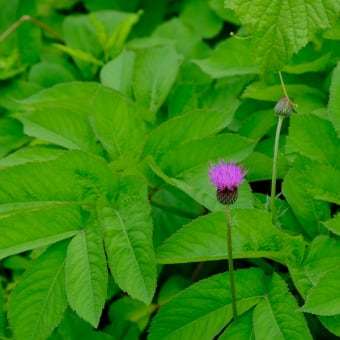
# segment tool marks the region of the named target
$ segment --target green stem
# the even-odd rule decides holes
[[[227,232],[227,240],[228,260],[229,274],[230,280],[230,284],[232,303],[232,311],[234,320],[238,317],[237,313],[236,294],[234,275],[233,261],[232,246],[232,240],[231,229],[232,229],[230,213],[230,207],[227,203],[226,208]]]
[[[271,190],[270,208],[272,215],[272,219],[274,222],[275,210],[275,205],[276,187],[277,173],[278,161],[279,141],[282,124],[284,117],[280,116],[278,118],[278,122],[276,131],[274,148],[273,163],[272,175]]]

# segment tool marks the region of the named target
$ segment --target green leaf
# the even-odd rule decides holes
[[[249,310],[244,314],[240,316],[230,325],[227,328],[221,335],[218,339],[221,340],[238,340],[242,339],[255,340],[254,332],[253,319],[253,310]]]
[[[180,59],[174,48],[170,45],[163,47],[155,47],[137,51],[137,53],[133,73],[133,91],[137,102],[149,108],[151,112],[156,113],[164,102],[170,91],[173,85],[178,73],[180,63]]]
[[[308,253],[302,265],[297,267],[289,267],[290,274],[295,285],[302,297],[306,299],[308,295],[312,290],[314,286],[318,284],[324,276],[331,272],[338,271],[340,260],[340,243],[336,240],[330,238],[326,236],[319,236],[314,239],[310,245]],[[340,336],[339,315],[335,315],[333,316],[319,316],[320,320],[325,327],[338,336]]]
[[[243,24],[247,25],[252,36],[253,47],[257,63],[261,70],[268,72],[277,72],[286,64],[290,61],[293,54],[297,52],[311,40],[313,36],[318,30],[330,27],[335,21],[340,13],[340,4],[334,1],[314,0],[307,3],[305,0],[280,0],[270,1],[258,0],[254,1],[250,0],[232,0],[226,2],[225,5],[234,10]]]
[[[211,10],[207,1],[203,0],[190,0],[185,3],[180,15],[180,19],[187,25],[192,27],[204,38],[212,38],[217,35],[222,28],[222,20]],[[197,18],[201,18],[198,21]]]
[[[207,59],[193,60],[203,71],[213,78],[219,78],[239,75],[254,74],[260,73],[258,69],[255,65],[252,57],[251,50],[250,41],[247,41],[231,38],[222,42],[218,45]]]
[[[300,115],[293,115],[290,120],[289,134],[287,138],[286,151],[288,153],[298,153],[303,156],[310,158],[311,160],[330,165],[337,165],[340,167],[339,157],[338,157],[340,150],[340,141],[337,136],[331,123],[328,121],[312,114],[304,114]]]
[[[45,109],[46,111],[52,108],[64,109],[76,113],[84,118],[88,116],[89,110],[89,105],[94,95],[98,89],[102,88],[102,85],[97,83],[85,82],[73,82],[69,83],[56,85],[50,88],[47,88],[19,102],[21,105],[19,110],[24,111],[41,110]]]
[[[86,119],[71,111],[64,108],[49,108],[48,110],[44,109],[38,109],[32,112],[17,115],[17,118],[23,123],[25,133],[36,138],[70,149],[79,149],[84,151],[95,152],[97,148],[94,135],[87,120]]]
[[[68,301],[72,309],[81,317],[90,323],[96,328],[99,322],[106,298],[108,279],[106,260],[101,233],[98,226],[95,222],[90,220],[84,228],[73,238],[68,247],[65,268],[65,279]]]
[[[1,118],[0,121],[0,158],[4,157],[12,151],[23,146],[25,144],[29,142],[30,138],[24,135],[22,125],[17,121],[13,119],[9,118]]]
[[[63,242],[57,244],[46,250],[44,254],[39,257],[34,264],[23,276],[13,291],[9,303],[9,318],[10,324],[16,339],[21,340],[30,339],[35,340],[46,339],[60,322],[62,318],[67,305],[64,276],[64,269],[67,243]]]
[[[104,200],[98,202],[98,214],[101,225],[103,229],[105,248],[108,259],[109,266],[112,274],[119,287],[133,297],[147,304],[150,303],[154,293],[156,282],[156,270],[152,240],[152,223],[150,213],[150,205],[147,198],[147,189],[146,185],[142,179],[138,177],[128,176],[120,179],[119,186],[115,200],[111,203]]]
[[[112,159],[116,159],[122,156],[130,156],[136,159],[139,158],[144,143],[145,127],[144,123],[142,119],[139,107],[121,94],[113,90],[101,86],[95,94],[92,100],[90,108],[90,117],[92,125],[99,140],[110,155]]]
[[[0,241],[0,257],[4,257],[27,250],[46,245],[73,236],[77,230],[82,229],[82,208],[94,206],[94,201],[101,192],[111,196],[115,186],[115,179],[105,162],[98,158],[74,151],[68,152],[54,160],[43,162],[32,162],[0,170],[0,180],[2,184],[2,189],[0,193],[0,223],[3,236]]]
[[[229,281],[229,272],[216,275],[195,284],[186,289],[176,296],[169,302],[164,305],[157,314],[151,325],[149,339],[152,340],[162,339],[167,340],[174,339],[178,340],[193,339],[213,339],[232,318],[231,301],[231,295]],[[244,269],[235,272],[236,295],[238,310],[240,315],[247,311],[259,302],[265,293],[264,288],[264,274],[261,270],[255,269]]]
[[[323,225],[329,230],[333,233],[340,236],[340,215],[338,212],[333,218],[327,221],[323,222]]]
[[[329,116],[337,133],[338,137],[340,134],[340,80],[340,62],[339,62],[333,72],[331,85],[330,90],[330,95],[328,107]]]
[[[220,134],[213,137],[192,141],[173,148],[163,156],[160,165],[165,172],[171,176],[175,176],[186,170],[203,163],[216,162],[220,159],[231,160],[235,162],[239,162],[246,158],[251,152],[255,146],[256,142],[253,140],[242,137],[235,134]]]
[[[150,161],[149,165],[153,172],[167,183],[181,190],[198,202],[200,204],[212,211],[219,211],[224,209],[222,205],[216,200],[216,190],[209,179],[208,172],[208,164],[206,163],[195,167],[181,173],[175,178],[167,176],[157,165]],[[244,183],[239,187],[238,194],[238,198],[236,202],[233,206],[233,208],[251,208],[253,205],[253,198],[250,187],[248,183]]]
[[[253,320],[255,337],[262,340],[269,340],[276,339],[280,340],[293,339],[301,340],[306,339],[313,339],[303,315],[297,310],[298,306],[296,300],[289,292],[286,284],[278,274],[274,273],[271,282],[268,283],[268,292],[260,303],[254,308]]]
[[[263,211],[252,209],[235,209],[231,212],[233,223],[232,235],[233,253],[234,258],[253,258],[266,257],[286,264],[289,263],[301,262],[304,250],[304,243],[301,237],[292,237],[274,227],[271,221],[271,217],[269,213]],[[181,263],[227,259],[226,232],[225,212],[216,212],[196,219],[178,231],[170,237],[162,244],[157,249],[156,255],[158,263]]]
[[[129,97],[132,97],[132,82],[133,68],[135,57],[135,53],[131,51],[123,50],[118,56],[104,65],[100,72],[100,79],[102,84],[113,89],[118,91],[124,94]]]
[[[340,296],[339,292],[340,276],[340,265],[332,271],[327,272],[315,285],[309,292],[307,297],[306,302],[300,309],[301,311],[326,316],[340,314]]]
[[[330,215],[330,211],[329,204],[325,202],[316,200],[310,192],[310,185],[308,188],[307,183],[308,178],[305,173],[308,172],[308,167],[299,160],[292,169],[290,169],[284,178],[282,186],[282,191],[285,197],[301,226],[309,237],[313,238],[323,232],[324,228],[321,223],[321,221],[329,219]],[[315,177],[319,174],[315,173]],[[313,173],[313,168],[311,170]]]
[[[161,159],[162,156],[174,148],[189,142],[201,139],[216,134],[229,124],[231,122],[234,111],[234,109],[230,109],[229,111],[223,112],[208,110],[196,110],[170,119],[160,125],[151,132],[145,144],[143,153],[144,156],[152,154],[156,160]]]
[[[338,204],[340,204],[340,195],[337,189],[340,184],[340,171],[330,166],[322,165],[317,165],[307,170],[306,175],[306,186],[308,190],[313,196],[316,199]]]

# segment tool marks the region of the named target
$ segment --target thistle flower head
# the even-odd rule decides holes
[[[244,177],[247,173],[247,171],[244,171],[242,166],[239,166],[234,163],[227,163],[223,161],[218,164],[212,166],[209,170],[209,175],[210,179],[218,190],[223,190],[227,189],[230,191],[234,191],[239,185],[243,183]]]

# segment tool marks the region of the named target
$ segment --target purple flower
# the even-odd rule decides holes
[[[247,173],[247,171],[243,171],[243,166],[238,166],[234,163],[227,163],[222,161],[221,163],[212,166],[209,170],[209,175],[211,180],[217,189],[222,190],[228,189],[230,191],[234,191],[239,185],[243,183],[244,177]]]

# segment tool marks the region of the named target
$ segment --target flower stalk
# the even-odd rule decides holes
[[[234,274],[232,244],[232,224],[230,212],[230,205],[236,202],[238,195],[238,186],[243,183],[244,176],[247,174],[247,171],[243,171],[242,166],[238,166],[233,163],[228,163],[222,162],[214,166],[209,171],[209,175],[211,180],[217,189],[216,196],[219,202],[225,205],[226,211],[227,242],[227,251],[229,275],[231,296],[232,313],[234,321],[238,315],[237,311],[236,288]]]

